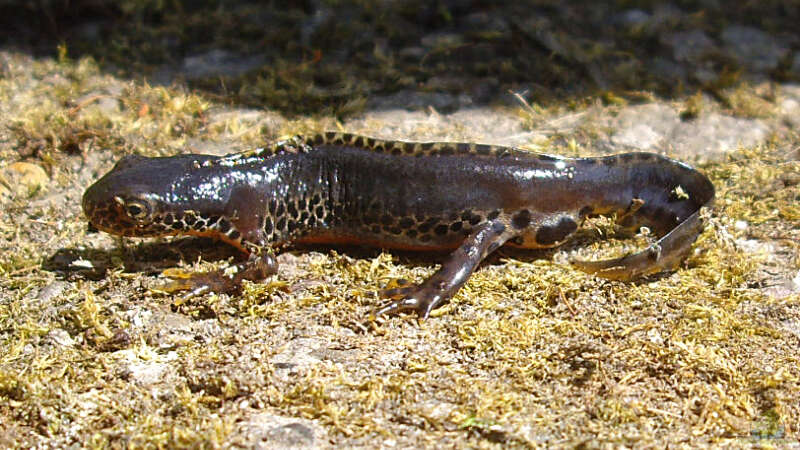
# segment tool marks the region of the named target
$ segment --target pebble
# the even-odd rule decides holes
[[[246,56],[241,56],[225,50],[215,49],[205,53],[186,57],[183,61],[182,70],[188,79],[195,79],[204,78],[212,76],[237,76],[256,69],[266,62],[262,55]]]
[[[138,386],[150,386],[162,382],[165,374],[169,368],[169,364],[151,361],[142,361],[128,364],[125,368],[125,372]]]
[[[48,333],[48,338],[54,343],[64,347],[71,347],[75,345],[75,341],[66,330],[60,328],[52,330]]]
[[[671,133],[680,123],[678,112],[673,108],[667,105],[654,103],[650,104],[631,106],[623,109],[612,122],[611,127],[617,131],[611,135],[611,140],[614,145],[634,148],[640,150],[654,150],[658,148],[667,135]]]
[[[661,43],[671,48],[673,57],[676,61],[683,62],[687,62],[696,64],[702,61],[705,57],[717,48],[713,40],[701,30],[691,30],[665,34],[661,39]]]
[[[752,27],[733,25],[722,31],[721,38],[725,45],[727,51],[738,60],[741,65],[755,72],[765,72],[776,69],[789,50],[786,46],[765,32]]]
[[[615,21],[627,27],[632,28],[640,27],[647,24],[651,19],[652,15],[640,9],[630,9],[623,12],[617,16]]]
[[[631,106],[624,109],[609,123],[614,131],[611,135],[611,143],[623,150],[633,148],[638,150],[655,151],[662,150],[688,160],[721,160],[724,155],[741,147],[749,147],[765,142],[769,133],[769,128],[760,120],[733,117],[718,113],[704,114],[693,120],[681,120],[677,110],[667,104],[652,104]]]
[[[310,420],[293,417],[281,416],[265,413],[258,413],[251,415],[237,424],[237,429],[228,438],[229,443],[243,446],[249,448],[268,449],[312,449],[324,446],[328,441],[327,433],[321,426]]]
[[[0,170],[0,198],[20,197],[27,198],[47,190],[50,183],[50,179],[47,173],[41,166],[31,163],[20,161],[11,164]]]
[[[752,147],[766,141],[770,130],[761,120],[738,118],[715,113],[700,116],[700,117],[692,121],[682,122],[680,126],[675,129],[669,138],[671,146],[676,155],[683,158],[698,157],[704,160],[721,160],[728,153],[743,147]]]
[[[36,298],[43,303],[50,302],[50,300],[60,295],[71,284],[65,281],[57,280],[43,287],[37,294]]]
[[[794,53],[791,66],[791,71],[796,75],[800,76],[800,51]]]

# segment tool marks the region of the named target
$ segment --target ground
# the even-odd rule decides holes
[[[683,2],[574,2],[566,7],[535,1],[496,8],[476,2],[307,2],[297,9],[264,8],[247,2],[205,2],[197,9],[164,10],[160,2],[72,2],[69,7],[45,0],[41,10],[24,10],[0,55],[0,447],[349,447],[800,446],[800,84],[800,40],[794,31],[800,12],[793,2],[771,1],[729,9],[712,2],[693,10]],[[566,262],[575,255],[596,259],[641,245],[645,238],[624,236],[603,220],[586,225],[575,240],[553,251],[531,252],[501,249],[484,263],[454,299],[423,322],[410,314],[372,325],[365,318],[382,302],[373,292],[400,279],[418,281],[434,271],[441,255],[421,255],[355,247],[295,247],[279,255],[280,273],[263,283],[247,285],[242,295],[207,295],[187,301],[159,292],[165,269],[201,270],[230,263],[237,253],[221,244],[200,239],[125,240],[89,231],[79,206],[83,190],[125,154],[224,153],[247,149],[281,137],[324,130],[343,130],[385,138],[485,142],[566,155],[597,155],[636,150],[661,152],[691,163],[710,177],[718,190],[705,230],[680,270],[633,283],[606,281],[572,270]]]

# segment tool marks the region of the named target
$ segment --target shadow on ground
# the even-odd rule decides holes
[[[557,4],[549,1],[493,2],[462,0],[372,2],[363,0],[286,2],[220,1],[182,2],[49,0],[32,7],[25,2],[5,2],[0,8],[0,37],[7,47],[26,51],[38,56],[66,52],[73,58],[90,55],[112,74],[162,84],[181,82],[225,102],[269,108],[287,114],[334,114],[340,117],[370,109],[401,108],[452,111],[472,105],[516,102],[510,92],[518,93],[531,102],[542,103],[601,94],[610,102],[619,96],[636,98],[643,90],[663,96],[677,96],[702,90],[713,94],[743,79],[797,80],[800,75],[800,38],[796,32],[800,8],[794,1],[737,2],[734,7],[726,2],[580,1]]]

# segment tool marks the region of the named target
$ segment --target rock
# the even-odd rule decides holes
[[[321,362],[321,351],[325,349],[326,341],[318,338],[297,338],[288,342],[282,351],[272,357],[270,362],[276,367],[276,374],[281,378],[287,380],[292,379],[294,375],[318,364]]]
[[[796,52],[795,52],[792,60],[791,69],[790,69],[795,75],[800,76],[800,51]]]
[[[756,72],[766,72],[776,69],[780,62],[789,52],[789,48],[768,34],[756,28],[751,27],[734,25],[726,28],[720,35],[727,51],[738,60],[741,65],[749,70]]]
[[[676,25],[681,23],[686,19],[686,14],[676,6],[669,2],[657,2],[652,12],[652,16],[649,22],[648,27],[654,31],[663,30],[672,30],[676,29]]]
[[[138,362],[132,363],[126,366],[126,374],[140,386],[148,386],[153,385],[162,381],[162,378],[168,369],[168,365],[163,363],[148,361],[146,362]]]
[[[780,105],[779,112],[783,119],[791,126],[796,128],[800,128],[800,85],[787,85],[782,87],[781,91],[783,97],[780,101]]]
[[[781,91],[782,95],[786,98],[790,98],[795,100],[800,101],[800,84],[787,84],[782,86],[781,87]]]
[[[265,60],[262,55],[256,55],[247,57],[236,55],[228,51],[219,49],[215,49],[205,53],[184,58],[181,72],[189,79],[195,79],[219,76],[237,76],[255,69],[264,64]]]
[[[479,30],[484,33],[489,32],[506,33],[509,29],[509,24],[504,18],[498,15],[489,14],[485,11],[472,13],[464,17],[463,22],[464,27],[471,30]]]
[[[364,117],[351,120],[346,123],[346,128],[352,130],[371,128],[371,135],[386,139],[395,139],[417,141],[433,141],[437,140],[475,142],[510,146],[527,145],[539,139],[548,138],[548,134],[537,131],[527,131],[519,118],[488,107],[476,107],[457,111],[450,114],[440,114],[433,112],[394,110],[369,111]],[[583,123],[583,115],[573,115],[552,120],[553,125],[547,125],[543,127],[548,132],[555,128],[560,132],[565,133]],[[376,124],[383,124],[383,128],[375,128]]]
[[[742,147],[751,147],[766,141],[769,131],[768,127],[760,120],[738,118],[712,113],[700,117],[694,121],[682,122],[668,138],[668,146],[678,157],[690,160],[696,159],[707,160],[719,160],[727,153]]]
[[[626,27],[633,29],[639,28],[645,26],[650,21],[652,16],[647,12],[640,9],[628,9],[617,15],[614,21],[615,22]]]
[[[38,165],[26,162],[15,162],[0,170],[0,198],[16,196],[26,198],[31,197],[36,194],[47,190],[50,183],[50,178],[44,169]]]
[[[58,345],[65,347],[72,347],[76,344],[74,340],[66,330],[60,328],[49,331],[48,336],[49,340]]]
[[[313,449],[326,447],[328,440],[327,434],[323,428],[312,421],[304,419],[282,416],[265,413],[258,413],[251,416],[237,425],[237,430],[229,436],[229,444],[240,445],[247,448],[264,449]]]
[[[113,115],[122,111],[122,103],[117,97],[120,95],[111,93],[102,90],[93,91],[75,99],[73,103],[78,106],[82,114],[93,113],[98,113],[107,116]],[[99,78],[96,82],[99,84],[102,82]]]
[[[800,293],[800,270],[795,274],[788,274],[782,275],[770,281],[770,285],[764,291],[764,293],[774,298],[781,299],[787,298],[791,296],[794,296]]]
[[[780,112],[782,117],[788,124],[794,128],[800,127],[800,100],[793,98],[784,98],[780,103]]]
[[[427,51],[424,47],[416,46],[411,46],[409,47],[405,47],[398,51],[398,56],[406,60],[413,61],[419,60],[423,58]]]
[[[177,352],[171,351],[163,355],[154,353],[150,355],[150,359],[143,360],[137,352],[141,350],[124,349],[117,352],[121,357],[121,364],[117,372],[122,378],[132,381],[142,387],[147,387],[165,383],[174,382],[176,371],[172,362],[178,359]]]
[[[683,65],[677,64],[673,61],[669,59],[660,57],[654,57],[649,63],[650,70],[653,74],[662,79],[673,82],[685,82],[687,78],[687,70]]]
[[[691,30],[665,34],[661,39],[661,43],[671,48],[674,59],[679,62],[686,62],[696,64],[700,62],[710,53],[716,50],[716,46],[711,38],[709,38],[702,30]]]
[[[660,143],[664,136],[656,131],[648,125],[644,124],[635,124],[635,125],[622,131],[614,135],[612,141],[615,145],[619,145],[636,148],[644,150],[653,149]]]
[[[367,102],[367,108],[377,110],[386,110],[394,108],[402,108],[410,110],[421,110],[432,108],[440,112],[449,112],[457,110],[460,105],[460,100],[458,96],[452,94],[437,92],[422,92],[414,90],[402,90],[395,93],[384,96],[372,96]]]
[[[37,300],[41,301],[43,303],[47,303],[54,298],[62,294],[64,290],[71,284],[65,281],[57,280],[45,286],[40,290],[36,296]]]
[[[463,44],[463,36],[455,33],[432,33],[421,38],[421,45],[430,49],[440,49],[456,47]]]
[[[163,311],[157,311],[153,312],[135,309],[129,312],[131,323],[138,328],[141,328],[148,336],[147,340],[150,345],[157,348],[173,348],[178,347],[192,343],[196,337],[196,333],[193,329],[193,323],[190,319],[183,315],[175,313]]]
[[[769,130],[761,120],[737,118],[716,113],[705,114],[693,121],[681,121],[678,112],[669,105],[653,104],[631,106],[624,109],[611,121],[610,126],[614,131],[610,138],[612,145],[630,149],[653,151],[667,151],[687,160],[716,160],[741,146],[746,147],[754,146],[766,140]]]
[[[616,130],[611,137],[612,144],[642,150],[654,150],[660,147],[663,141],[680,123],[678,112],[673,108],[667,105],[654,103],[654,104],[639,105],[628,107],[622,110],[612,122],[611,127]]]

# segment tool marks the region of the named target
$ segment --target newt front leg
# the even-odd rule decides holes
[[[266,248],[258,252],[251,252],[247,260],[236,264],[231,268],[207,272],[193,273],[186,277],[178,277],[158,290],[170,293],[180,291],[189,291],[181,297],[183,301],[211,292],[231,294],[236,294],[240,292],[244,280],[255,282],[261,281],[269,276],[277,273],[278,265],[271,250]]]
[[[172,290],[189,290],[184,299],[211,292],[235,294],[240,292],[243,280],[258,282],[264,280],[267,276],[276,274],[278,266],[273,254],[269,240],[264,228],[263,215],[267,208],[265,197],[250,186],[244,185],[234,187],[223,211],[224,219],[217,220],[217,236],[246,253],[248,257],[247,261],[238,263],[231,269],[196,274],[174,286]]]

